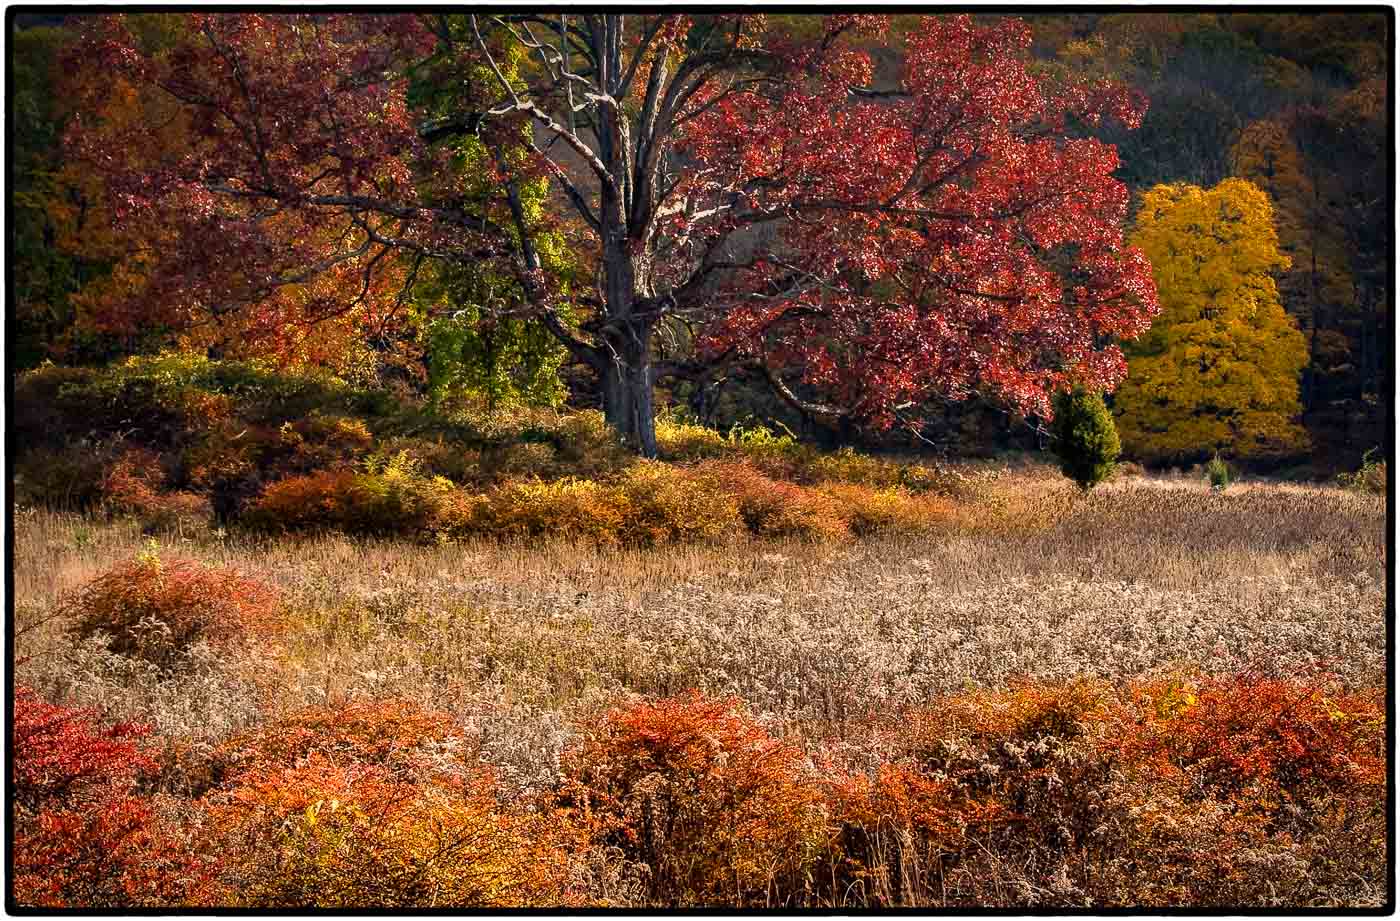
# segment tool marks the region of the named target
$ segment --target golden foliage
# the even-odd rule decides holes
[[[1278,455],[1301,451],[1307,437],[1295,420],[1300,411],[1297,378],[1307,359],[1306,342],[1281,305],[1273,273],[1288,266],[1288,259],[1279,251],[1272,206],[1266,194],[1245,180],[1227,179],[1209,191],[1186,184],[1158,185],[1146,193],[1132,241],[1153,263],[1162,311],[1149,332],[1129,347],[1129,375],[1114,397],[1124,447],[1132,456],[1159,461],[1183,461],[1217,451],[1237,457]]]

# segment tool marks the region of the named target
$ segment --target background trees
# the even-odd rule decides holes
[[[1298,413],[1298,373],[1307,361],[1306,343],[1292,319],[1282,310],[1272,273],[1289,265],[1278,246],[1271,203],[1263,192],[1244,180],[1228,179],[1208,191],[1187,184],[1159,185],[1145,194],[1132,239],[1152,260],[1163,310],[1148,333],[1129,347],[1129,376],[1114,398],[1123,440],[1133,454],[1157,461],[1192,461],[1218,451],[1245,458],[1287,456],[1304,448],[1307,436],[1294,420]]]
[[[1380,139],[1387,131],[1380,76],[1389,69],[1385,18],[1377,14],[1348,12],[1331,14],[1202,14],[1188,16],[1148,13],[1030,17],[1040,54],[1061,66],[1113,76],[1145,91],[1152,102],[1139,132],[1100,132],[1118,145],[1123,166],[1117,174],[1138,194],[1160,183],[1186,182],[1208,188],[1230,174],[1255,182],[1274,199],[1280,245],[1293,264],[1279,279],[1282,304],[1306,335],[1308,355],[1301,377],[1302,420],[1312,439],[1314,465],[1327,469],[1355,467],[1366,448],[1384,443],[1389,383],[1382,381],[1391,346],[1388,282],[1381,281],[1394,226],[1381,191],[1393,185]]]
[[[1087,165],[1086,137],[1118,147],[1112,175],[1134,192],[1181,180],[1208,188],[1229,174],[1252,180],[1274,198],[1281,247],[1293,264],[1279,279],[1282,302],[1309,342],[1300,395],[1318,466],[1347,467],[1382,437],[1389,387],[1389,251],[1385,19],[1371,14],[1029,14],[1030,37],[998,15],[941,21],[931,33],[920,16],[874,17],[629,17],[618,23],[570,17],[360,17],[20,16],[15,45],[16,360],[86,362],[168,347],[326,367],[363,383],[392,379],[411,390],[496,405],[557,399],[556,367],[574,405],[626,404],[629,360],[648,366],[630,385],[657,384],[656,405],[683,403],[720,425],[758,417],[832,443],[902,439],[963,453],[1038,444],[1032,435],[1056,374],[1109,374],[1115,333],[1084,338],[1082,304],[1048,309],[1031,290],[943,286],[987,278],[1024,258],[1073,289],[1073,240],[1051,253],[1023,232],[1030,216],[995,210],[1013,184],[1055,179],[1033,144],[1060,138],[1065,156]],[[987,211],[923,222],[884,193],[927,152],[973,138],[972,161],[954,184]],[[598,215],[606,182],[592,160],[623,179],[625,238],[648,240],[639,252],[613,256],[578,204]],[[1008,232],[1013,242],[991,261],[957,252],[969,278],[936,277],[925,257],[979,238],[987,256]],[[632,263],[638,307],[609,314],[607,259]],[[675,91],[671,123],[642,124],[654,62],[660,74],[653,112]],[[962,106],[963,124],[946,129],[920,96],[934,91]],[[630,93],[608,98],[593,60],[617,53],[611,79]],[[1142,110],[1112,84],[1143,90],[1151,100],[1141,129],[1130,130]],[[368,200],[311,200],[351,180]],[[634,209],[651,168],[655,207]],[[1061,199],[1061,217],[1106,203]],[[1001,156],[1033,167],[1016,178],[996,164]],[[633,151],[615,164],[598,159],[608,144]],[[607,122],[627,136],[623,146],[596,133]],[[509,197],[514,188],[528,233],[521,235]],[[1093,166],[1086,187],[1112,188]],[[943,192],[909,192],[924,208]],[[817,130],[838,117],[853,130]],[[995,97],[999,110],[969,111]]]

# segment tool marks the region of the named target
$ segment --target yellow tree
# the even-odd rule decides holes
[[[1307,359],[1307,346],[1295,322],[1283,311],[1273,273],[1287,268],[1290,260],[1280,252],[1271,203],[1266,193],[1247,181],[1231,178],[1208,190],[1185,184],[1159,185],[1146,192],[1132,240],[1151,260],[1162,310],[1148,333],[1127,347],[1129,375],[1114,396],[1119,429],[1127,453],[1150,462],[1186,462],[1218,452],[1239,458],[1277,457],[1306,449],[1307,436],[1295,420],[1299,413],[1298,376]]]

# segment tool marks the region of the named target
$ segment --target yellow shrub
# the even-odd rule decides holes
[[[486,778],[458,789],[395,782],[378,767],[339,764],[314,756],[293,767],[272,767],[244,774],[233,788],[214,797],[214,810],[230,862],[228,900],[236,904],[263,907],[377,907],[414,908],[487,906],[519,908],[578,904],[569,880],[569,854],[575,850],[569,826],[556,815],[547,818],[501,811]]]
[[[950,526],[956,521],[956,509],[950,501],[930,495],[912,496],[897,488],[874,489],[869,487],[849,484],[827,484],[821,490],[833,500],[854,534],[861,536],[878,533],[919,533]]]
[[[627,511],[608,487],[593,481],[570,478],[551,482],[528,480],[509,483],[489,493],[472,506],[467,525],[473,531],[498,537],[518,538],[559,537],[577,539],[586,538],[605,543],[616,543]]]
[[[658,451],[661,457],[668,460],[695,460],[725,456],[735,452],[732,442],[719,432],[701,425],[677,421],[673,419],[663,417],[656,420],[656,435]]]
[[[625,514],[620,535],[626,543],[655,544],[715,539],[735,529],[740,521],[736,500],[710,478],[659,462],[640,462],[624,472],[616,486],[625,501]]]

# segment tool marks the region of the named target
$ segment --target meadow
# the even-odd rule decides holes
[[[33,735],[32,756],[47,767],[78,737],[131,752],[35,806],[76,822],[106,796],[145,811],[126,828],[88,830],[119,859],[65,851],[41,822],[20,852],[19,881],[35,904],[855,906],[906,905],[1378,905],[1384,900],[1385,499],[1340,487],[1246,482],[1215,492],[1198,479],[1124,474],[1085,495],[1046,466],[962,470],[963,491],[917,529],[779,539],[745,532],[650,544],[489,536],[416,541],[329,531],[276,534],[22,507],[15,520],[16,678],[40,727],[60,720],[65,736]],[[139,722],[143,736],[102,728]]]
[[[1393,21],[1378,12],[1116,10],[1026,15],[811,15],[779,10],[541,13],[463,11],[22,12],[11,18],[10,563],[8,910],[178,913],[194,909],[879,909],[1394,910],[1390,836],[1387,421],[1393,405],[1389,79]]]

